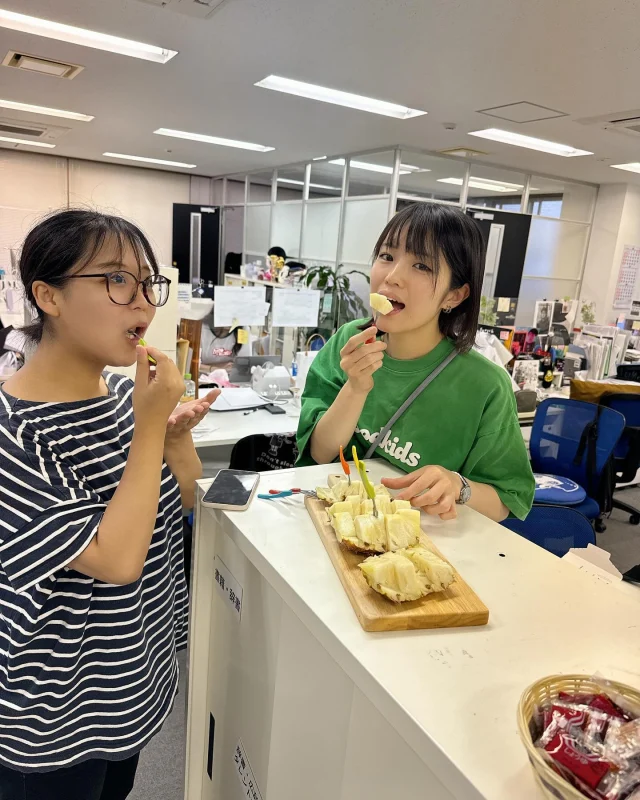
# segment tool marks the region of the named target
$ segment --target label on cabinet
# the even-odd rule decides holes
[[[243,591],[242,587],[229,570],[221,559],[216,554],[214,562],[214,571],[215,585],[218,591],[234,613],[239,623],[241,618]]]
[[[243,743],[239,740],[234,753],[234,759],[236,771],[242,786],[243,797],[249,800],[262,800],[262,796],[251,768]]]

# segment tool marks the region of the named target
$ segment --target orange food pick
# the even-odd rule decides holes
[[[344,472],[348,477],[350,474],[350,468],[347,462],[344,457],[343,447],[341,445],[340,448],[340,452],[339,452],[341,464]]]

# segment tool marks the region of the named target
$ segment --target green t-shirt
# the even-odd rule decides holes
[[[532,506],[535,484],[517,417],[516,404],[508,375],[482,355],[473,351],[456,357],[399,418],[374,452],[400,469],[409,472],[428,465],[439,465],[462,474],[470,480],[493,485],[504,504],[516,517],[524,518]],[[450,340],[443,340],[431,353],[413,360],[396,360],[385,354],[382,367],[374,374],[374,387],[368,396],[353,437],[345,451],[349,453],[354,443],[361,458],[377,435],[404,401],[432,370],[444,360],[454,347]],[[340,351],[349,338],[356,334],[363,321],[353,321],[341,327],[316,356],[307,376],[297,437],[300,454],[298,465],[305,466],[315,464],[310,454],[310,438],[317,422],[332,404],[347,378],[340,366]]]

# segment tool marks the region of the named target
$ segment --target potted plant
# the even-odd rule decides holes
[[[337,269],[324,265],[309,268],[305,277],[307,288],[315,281],[316,288],[322,292],[320,307],[319,325],[320,331],[326,331],[331,335],[342,325],[355,319],[367,317],[370,312],[361,297],[353,290],[349,276],[356,274],[361,275],[369,285],[370,279],[367,274],[359,270],[352,270],[342,273],[343,265],[338,265]]]

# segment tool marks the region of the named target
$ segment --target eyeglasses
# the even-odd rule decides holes
[[[160,307],[166,304],[169,296],[169,288],[171,281],[167,278],[158,274],[151,275],[141,281],[132,273],[125,271],[118,271],[106,273],[74,275],[70,278],[100,278],[105,280],[108,296],[113,303],[120,305],[129,305],[135,300],[140,286],[142,286],[143,295],[148,303],[155,307]]]

